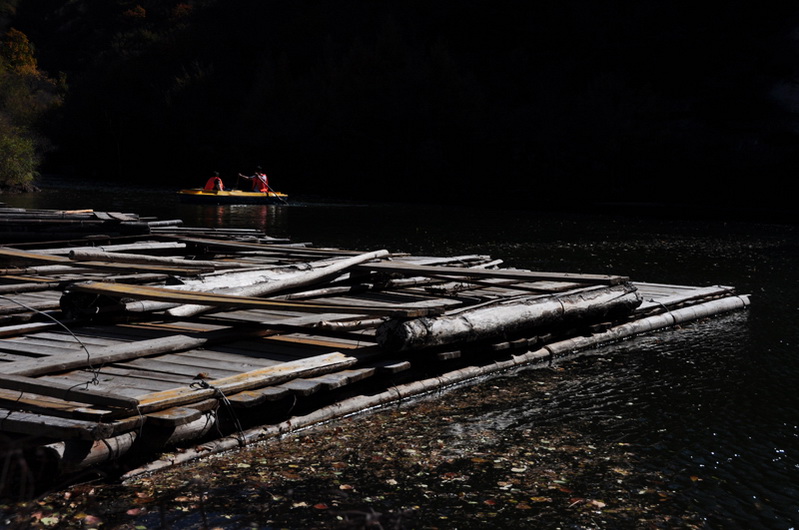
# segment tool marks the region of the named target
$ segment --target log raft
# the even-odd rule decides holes
[[[6,465],[21,452],[48,460],[55,475],[120,461],[154,457],[181,445],[180,460],[184,460],[519,366],[553,362],[599,345],[748,307],[749,297],[728,286],[681,286],[639,282],[619,275],[559,273],[502,268],[502,262],[487,256],[414,256],[385,250],[355,251],[296,245],[252,230],[208,231],[121,214],[86,210],[67,212],[0,208],[0,226],[23,226],[22,235],[43,224],[56,239],[0,237],[0,457]],[[139,473],[178,461],[169,456],[140,469]]]

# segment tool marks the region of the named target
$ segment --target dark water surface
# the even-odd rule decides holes
[[[580,358],[569,369],[569,374],[544,401],[538,398],[498,409],[477,408],[472,416],[461,416],[441,434],[453,452],[474,450],[469,445],[476,434],[491,431],[512,437],[554,424],[590,430],[594,439],[636,445],[641,472],[655,471],[665,479],[672,510],[698,513],[710,528],[792,528],[799,524],[799,273],[799,239],[796,226],[700,220],[680,220],[619,214],[601,215],[502,210],[500,202],[456,207],[336,204],[297,202],[289,206],[192,206],[179,204],[172,188],[161,190],[122,188],[101,191],[92,183],[63,185],[54,179],[43,193],[1,197],[8,205],[35,208],[91,208],[108,211],[126,211],[166,219],[181,218],[189,226],[256,227],[273,236],[359,250],[384,249],[430,255],[485,254],[505,260],[507,265],[539,270],[627,275],[638,281],[695,285],[727,284],[753,296],[749,310],[607,347]],[[524,375],[499,379],[495,386],[524,384]]]

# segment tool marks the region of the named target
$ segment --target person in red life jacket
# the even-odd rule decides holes
[[[212,190],[220,191],[224,191],[224,186],[218,172],[214,172],[214,175],[210,178],[209,178],[204,187],[204,190],[209,191],[214,191]]]
[[[269,190],[268,178],[266,174],[262,172],[261,167],[257,167],[254,175],[250,176],[242,175],[240,173],[240,177],[248,179],[252,181],[252,190],[258,192],[268,192]]]

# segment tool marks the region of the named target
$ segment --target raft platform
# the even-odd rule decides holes
[[[0,437],[3,495],[46,478],[111,466],[125,477],[147,472],[524,365],[549,363],[607,343],[748,307],[749,297],[728,286],[683,286],[638,282],[623,276],[542,272],[502,267],[502,261],[485,255],[417,256],[381,250],[355,251],[293,243],[249,229],[186,228],[178,221],[165,222],[109,212],[29,211],[0,207],[0,225],[9,228],[22,221],[28,234],[39,224],[64,226],[67,233],[80,237],[60,238],[59,231],[39,232],[27,242],[17,233],[0,244]]]

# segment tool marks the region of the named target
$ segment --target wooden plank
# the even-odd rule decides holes
[[[10,325],[0,327],[0,338],[7,337],[18,336],[30,332],[53,329],[61,327],[55,322],[51,322],[38,322]]]
[[[114,426],[109,424],[68,418],[2,409],[0,409],[0,416],[2,420],[3,431],[61,440],[77,439],[86,440],[99,440],[114,435]]]
[[[182,377],[189,381],[198,376],[208,379],[218,379],[235,375],[242,372],[238,370],[224,369],[217,367],[210,367],[205,364],[183,363],[166,361],[160,358],[156,359],[136,359],[117,365],[123,367],[133,367],[143,371],[155,372],[174,375]]]
[[[333,373],[306,379],[312,381],[320,383],[325,390],[331,391],[367,378],[372,376],[376,373],[376,368],[368,368],[349,370],[343,370]]]
[[[67,255],[74,250],[86,250],[90,249],[108,252],[131,251],[156,251],[167,250],[172,251],[186,249],[186,244],[172,241],[168,242],[148,241],[133,242],[135,243],[120,244],[98,245],[93,246],[79,245],[67,247],[38,249],[35,251],[40,254],[63,255]]]
[[[191,268],[211,269],[212,270],[234,268],[251,268],[253,265],[231,261],[219,261],[197,260],[188,259],[183,257],[178,258],[174,257],[156,256],[116,252],[106,252],[94,249],[87,249],[85,250],[73,250],[69,252],[69,259],[75,261],[96,261],[116,263],[121,263],[150,264],[176,266]]]
[[[107,346],[120,343],[119,341],[108,339],[104,339],[99,337],[87,336],[81,334],[79,329],[75,329],[74,335],[69,333],[59,332],[41,332],[34,335],[29,335],[28,338],[39,339],[75,344],[80,345],[78,344],[82,343],[88,346]]]
[[[252,355],[247,351],[238,350],[232,346],[228,345],[224,347],[215,346],[211,348],[207,348],[176,353],[174,357],[184,357],[190,361],[194,359],[200,359],[199,363],[211,360],[216,361],[238,369],[242,369],[238,371],[249,371],[256,368],[275,365],[290,359],[284,358],[277,360],[264,357],[257,357]]]
[[[219,332],[212,332],[196,336],[176,335],[119,344],[91,350],[91,357],[79,351],[24,361],[1,364],[0,368],[3,374],[32,375],[38,375],[94,366],[115,362],[119,362],[155,354],[197,348],[211,342],[236,336],[251,334],[259,334],[259,331],[237,331],[223,330]]]
[[[10,349],[14,349],[16,345],[38,346],[49,350],[54,353],[57,352],[68,352],[78,350],[84,350],[84,345],[74,339],[70,342],[64,341],[56,341],[42,338],[37,335],[30,335],[20,338],[4,339],[0,339],[0,346],[7,345]]]
[[[323,389],[323,383],[314,379],[295,379],[275,386],[279,388],[283,388],[288,390],[294,394],[304,397],[307,397],[316,393]]]
[[[106,262],[88,261],[80,262],[80,267],[94,269],[108,270],[145,271],[149,272],[153,271],[186,276],[190,276],[198,272],[199,268],[170,266],[157,264],[138,264],[130,263],[122,264]],[[15,259],[23,259],[72,266],[74,262],[65,257],[18,250],[7,247],[0,247],[0,256]],[[213,270],[212,268],[206,268],[209,272]]]
[[[368,363],[369,366],[375,367],[379,374],[395,374],[404,371],[409,370],[412,366],[411,362],[407,360],[390,359],[386,359],[375,362]]]
[[[76,348],[56,348],[35,343],[29,343],[26,341],[5,341],[0,341],[0,351],[25,355],[29,357],[46,358],[55,355],[70,355],[76,352]],[[85,351],[81,354],[86,357]],[[3,369],[0,369],[0,373],[2,373]]]
[[[102,295],[189,305],[208,306],[220,308],[241,307],[290,310],[304,312],[328,312],[409,317],[417,317],[442,313],[440,308],[420,307],[407,307],[366,305],[362,306],[321,304],[299,301],[283,301],[224,294],[182,290],[159,287],[99,282],[89,282],[70,286],[70,292],[82,292]]]
[[[200,418],[204,414],[196,408],[182,407],[175,407],[160,411],[156,411],[145,415],[147,425],[152,424],[156,426],[174,426],[187,424]]]
[[[19,361],[26,360],[30,359],[30,356],[26,355],[7,353],[9,352],[0,351],[0,360],[2,363]],[[0,369],[0,373],[2,373],[2,369]]]
[[[277,364],[273,363],[264,364],[260,363],[245,363],[240,359],[234,363],[227,359],[223,360],[218,358],[187,355],[167,354],[154,358],[138,359],[117,365],[120,366],[134,366],[145,371],[157,366],[159,370],[170,370],[175,374],[195,376],[199,373],[203,372],[212,374],[213,378],[217,378],[253,370],[264,366]],[[151,363],[159,363],[155,365]]]
[[[208,382],[209,387],[204,389],[180,388],[169,391],[151,394],[140,398],[140,408],[143,412],[147,412],[171,406],[179,406],[212,396],[217,388],[226,395],[236,392],[264,386],[278,385],[291,380],[304,377],[311,377],[351,367],[362,361],[372,358],[375,354],[353,354],[345,355],[339,352],[332,352],[326,354],[284,363],[276,366],[263,368],[231,377],[214,380]]]
[[[251,250],[265,253],[274,252],[285,256],[306,257],[333,256],[348,256],[357,254],[360,252],[337,249],[314,248],[310,247],[289,245],[254,243],[197,237],[181,236],[174,236],[180,241],[189,244],[218,249]]]
[[[22,391],[84,403],[125,408],[134,408],[139,404],[136,400],[105,392],[84,390],[77,388],[73,385],[60,384],[52,381],[43,382],[33,378],[17,375],[1,374],[0,379],[0,388]]]
[[[105,421],[125,415],[130,415],[129,411],[125,412],[115,409],[90,408],[81,403],[66,401],[60,399],[34,394],[0,389],[0,407],[40,414],[94,421]]]
[[[384,272],[408,275],[423,275],[439,277],[492,278],[510,278],[525,281],[534,281],[541,280],[610,285],[616,285],[630,280],[626,277],[611,275],[585,274],[550,272],[538,272],[509,269],[495,269],[491,270],[457,267],[414,265],[393,261],[382,261],[366,263],[355,266],[355,269],[377,272]]]
[[[177,383],[155,379],[151,379],[114,375],[111,371],[100,373],[97,380],[92,379],[93,375],[86,372],[77,371],[62,374],[43,376],[35,379],[43,384],[50,383],[68,386],[72,388],[91,388],[93,392],[115,395],[118,389],[127,389],[126,396],[134,397],[153,392],[163,391],[181,384],[182,382]]]
[[[108,377],[107,382],[111,383],[118,382],[127,381],[140,387],[146,386],[151,391],[162,390],[191,383],[196,374],[188,375],[175,374],[164,372],[151,371],[134,367],[130,367],[126,364],[104,365],[101,370],[101,377]],[[145,380],[135,382],[130,380]],[[73,372],[76,373],[85,373],[83,372]],[[66,377],[64,376],[54,376],[57,377]]]
[[[228,399],[234,407],[246,408],[258,406],[266,402],[277,401],[291,395],[291,391],[287,388],[276,386],[271,386],[257,389],[243,391],[227,396]]]

